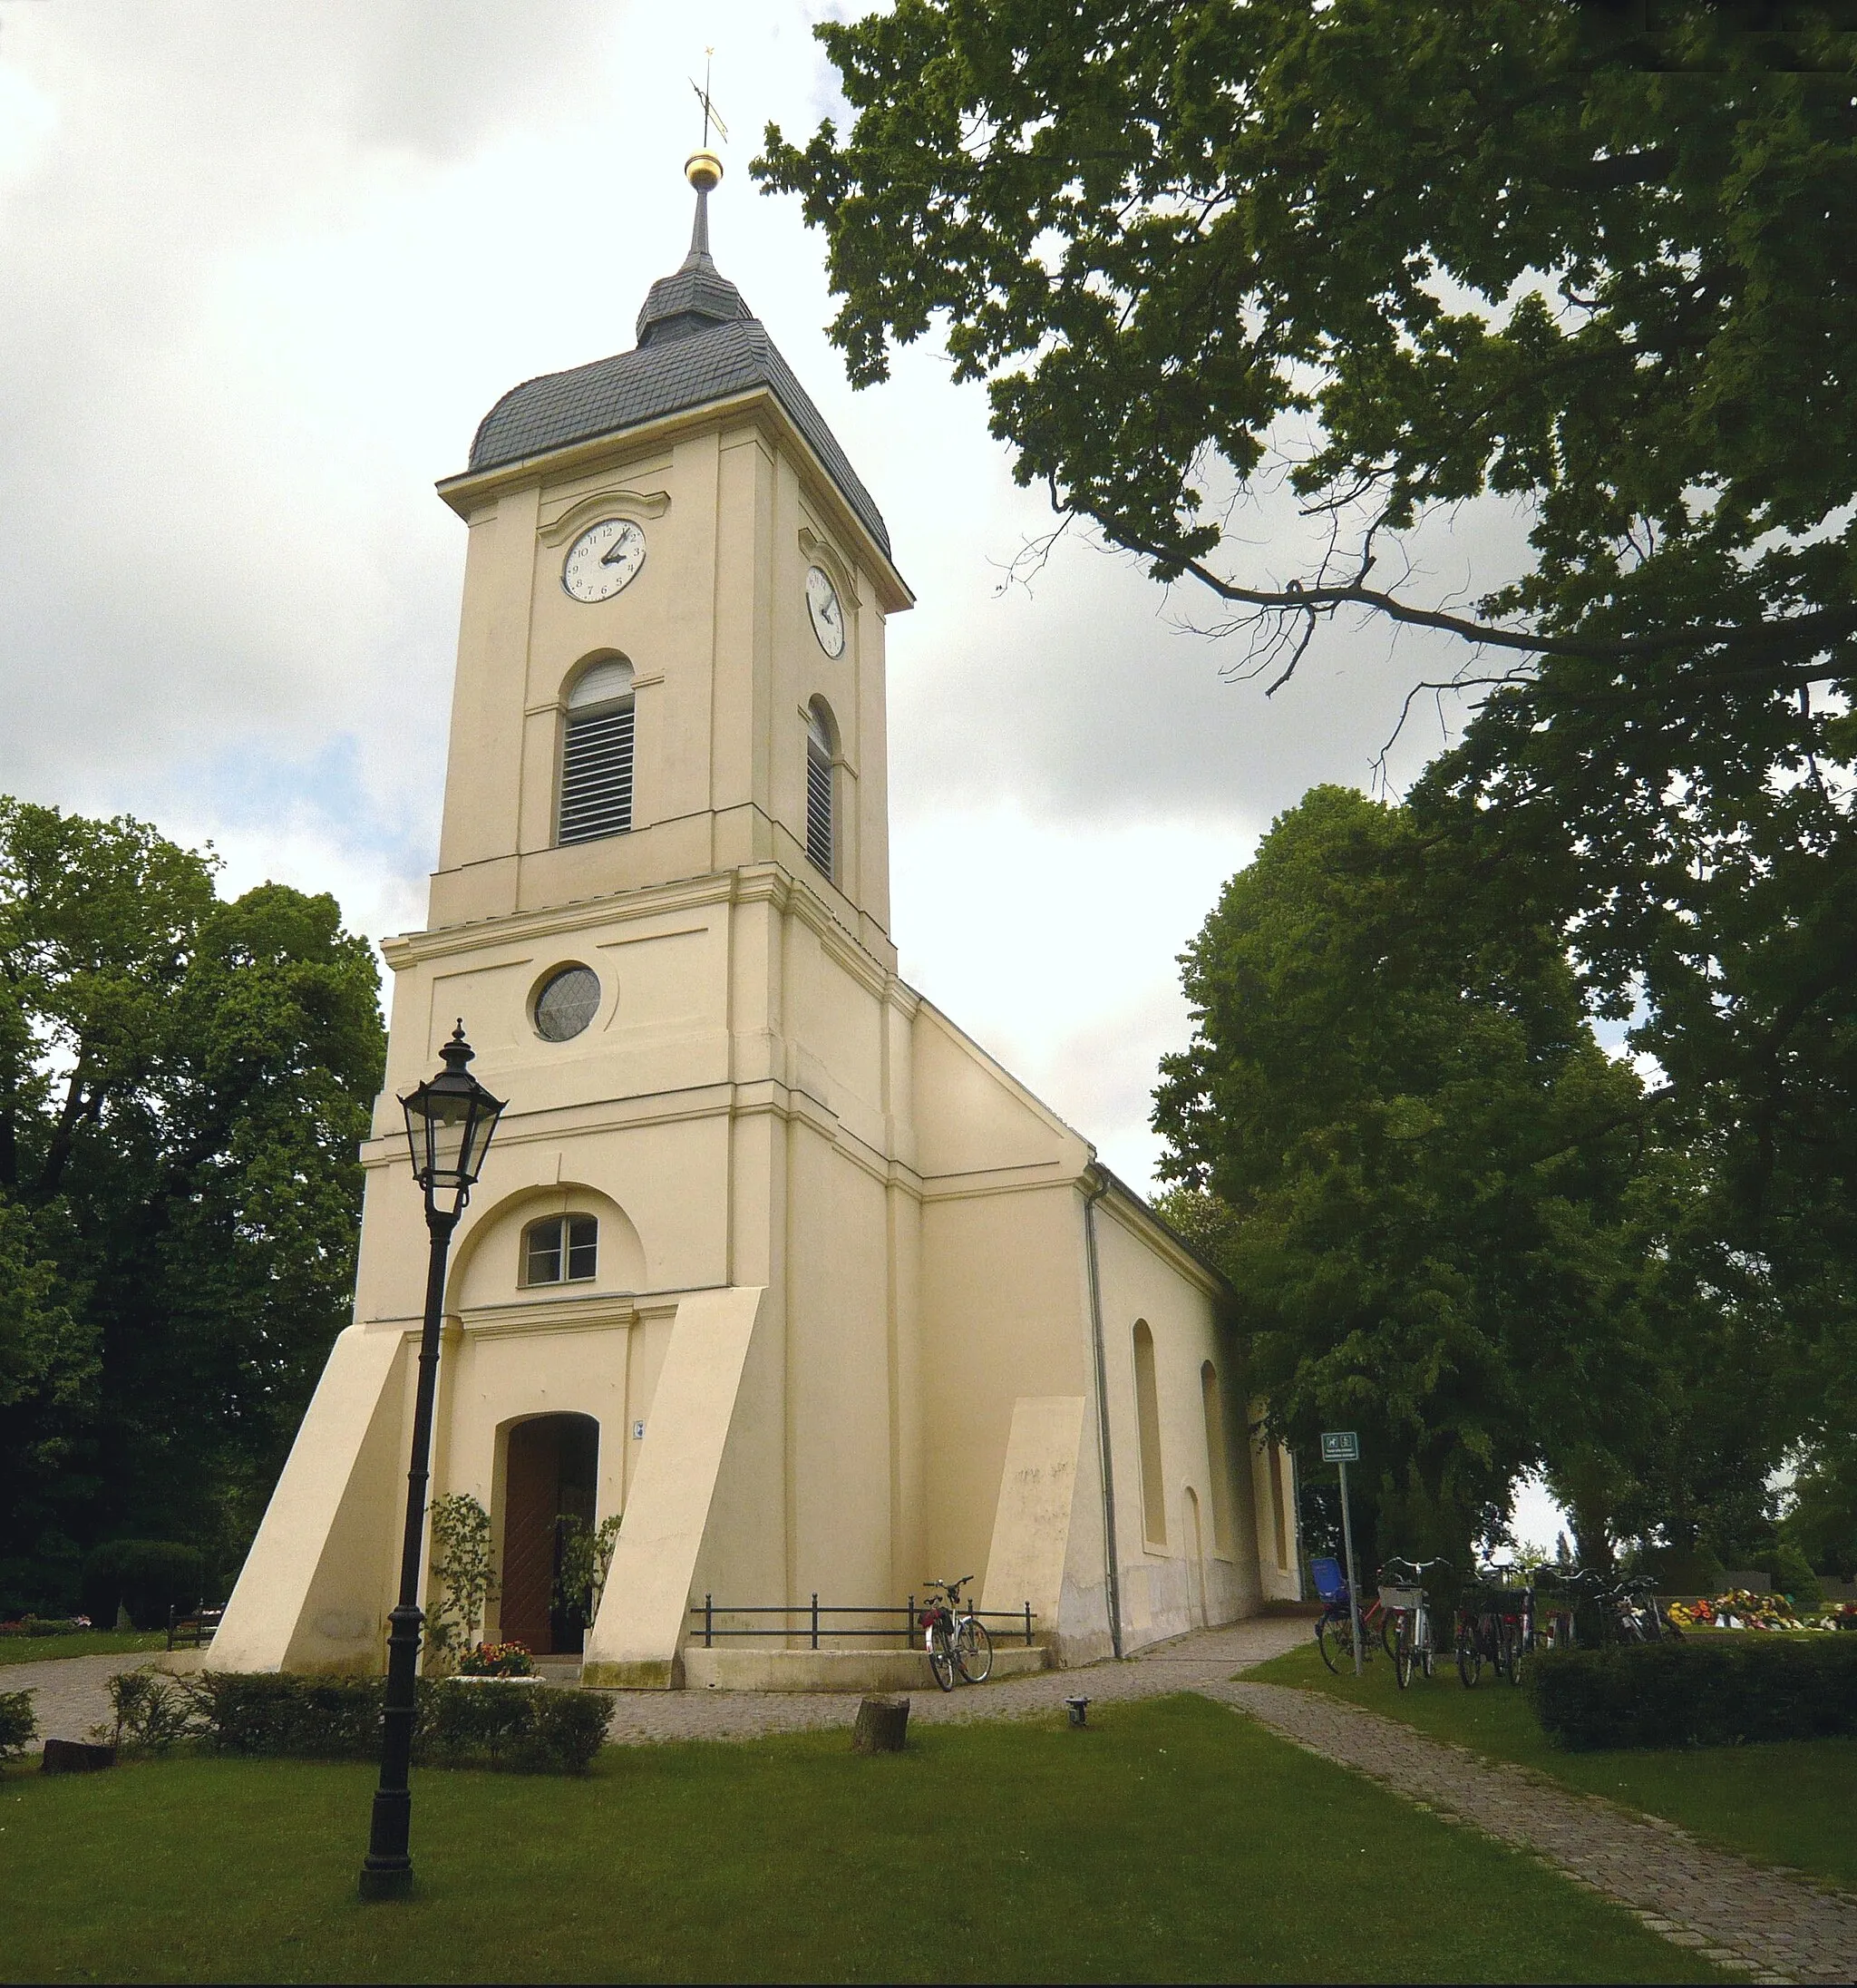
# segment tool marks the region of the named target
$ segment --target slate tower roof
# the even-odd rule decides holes
[[[632,350],[575,368],[530,379],[507,393],[481,421],[472,444],[468,471],[474,473],[539,455],[752,390],[767,389],[801,432],[853,512],[889,558],[890,541],[880,512],[814,404],[734,284],[718,270],[708,248],[707,188],[699,186],[691,247],[679,268],[653,284],[637,321],[637,345]]]

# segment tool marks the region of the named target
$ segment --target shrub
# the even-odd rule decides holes
[[[1813,1613],[1823,1605],[1823,1588],[1805,1556],[1796,1545],[1783,1541],[1777,1548],[1770,1564],[1769,1571],[1775,1586],[1790,1597],[1798,1611]]]
[[[1542,1653],[1529,1671],[1530,1691],[1543,1730],[1555,1743],[1571,1749],[1703,1746],[1857,1734],[1857,1643],[1838,1636],[1763,1634]]]
[[[120,1673],[111,1679],[108,1688],[114,1717],[112,1742],[127,1753],[164,1753],[180,1740],[195,1735],[202,1726],[197,1693],[183,1681],[146,1668]]]
[[[538,1772],[585,1772],[603,1743],[613,1705],[603,1694],[492,1681],[472,1684],[421,1679],[417,1686],[413,1749],[416,1761],[434,1766],[488,1766]],[[384,1681],[377,1679],[315,1678],[284,1674],[205,1672],[189,1687],[209,1744],[219,1750],[258,1756],[371,1759],[378,1752]]]
[[[384,1681],[378,1679],[317,1678],[289,1674],[205,1671],[193,1680],[193,1690],[209,1745],[219,1750],[248,1755],[316,1758],[365,1758],[378,1751]]]
[[[428,1692],[422,1722],[423,1754],[461,1763],[498,1767],[513,1763],[533,1737],[534,1701],[545,1694],[542,1686],[515,1685],[491,1680],[479,1683],[443,1683]]]
[[[430,1508],[433,1559],[433,1576],[440,1590],[439,1602],[427,1616],[426,1641],[429,1655],[443,1663],[473,1642],[487,1603],[500,1590],[491,1554],[491,1522],[481,1504],[466,1493],[438,1498]]]
[[[135,1628],[141,1630],[166,1628],[170,1606],[190,1612],[202,1599],[205,1577],[204,1561],[199,1550],[175,1542],[125,1540],[106,1543],[93,1549],[83,1564],[83,1610],[94,1623],[106,1626],[117,1621],[119,1607],[126,1610]]]
[[[0,1692],[0,1759],[14,1757],[23,1752],[37,1735],[36,1720],[32,1703],[33,1693],[30,1690],[12,1692]]]
[[[34,1638],[66,1635],[92,1625],[87,1619],[80,1617],[44,1619],[29,1613],[16,1621],[0,1623],[0,1636]]]
[[[533,1704],[533,1735],[519,1765],[527,1765],[531,1772],[585,1773],[603,1746],[615,1707],[613,1700],[607,1694],[587,1691],[541,1688],[527,1691]]]

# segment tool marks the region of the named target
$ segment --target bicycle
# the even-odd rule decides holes
[[[1320,1556],[1308,1564],[1319,1598],[1328,1605],[1317,1619],[1317,1647],[1335,1677],[1354,1667],[1354,1610],[1341,1561]],[[1421,1572],[1420,1564],[1394,1557],[1379,1570],[1378,1593],[1360,1608],[1360,1660],[1366,1665],[1373,1662],[1375,1642],[1395,1659],[1400,1641],[1400,1605],[1387,1597],[1405,1593],[1400,1584],[1385,1584],[1385,1577],[1402,1565],[1412,1575]]]
[[[1435,1656],[1430,1597],[1417,1579],[1410,1585],[1382,1588],[1382,1598],[1390,1612],[1396,1612],[1395,1660],[1396,1686],[1402,1690],[1409,1688],[1415,1667],[1421,1667],[1427,1679],[1433,1675]],[[1450,1569],[1451,1562],[1439,1558],[1424,1563],[1400,1562],[1420,1578],[1434,1568]]]
[[[1374,1612],[1380,1617],[1380,1639],[1389,1658],[1396,1658],[1397,1636],[1404,1619],[1417,1604],[1411,1597],[1420,1586],[1425,1567],[1442,1563],[1416,1563],[1397,1555],[1391,1557],[1379,1572]]]
[[[930,1579],[925,1583],[931,1603],[919,1613],[919,1622],[925,1632],[925,1645],[936,1681],[944,1691],[952,1691],[958,1677],[972,1684],[983,1683],[990,1674],[993,1654],[990,1635],[969,1606],[963,1613],[960,1590],[975,1578],[972,1574],[949,1582]]]
[[[1525,1664],[1537,1644],[1536,1600],[1532,1580],[1517,1589],[1504,1584],[1512,1569],[1502,1566],[1481,1569],[1481,1584],[1470,1588],[1459,1606],[1455,1641],[1458,1674],[1466,1690],[1476,1686],[1485,1662],[1490,1662],[1498,1676],[1517,1686],[1522,1684]]]
[[[1354,1618],[1350,1591],[1338,1560],[1319,1555],[1309,1562],[1317,1594],[1327,1606],[1316,1624],[1316,1640],[1324,1662],[1333,1674],[1340,1675],[1343,1670],[1352,1671],[1354,1664]],[[1377,1632],[1390,1657],[1394,1650],[1391,1619],[1385,1614],[1381,1602],[1377,1598],[1361,1608],[1362,1662],[1371,1661],[1373,1640]]]
[[[1681,1632],[1658,1603],[1653,1582],[1640,1576],[1625,1579],[1599,1593],[1602,1625],[1622,1642],[1644,1642],[1680,1639]]]

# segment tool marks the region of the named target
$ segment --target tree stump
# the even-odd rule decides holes
[[[905,1749],[910,1699],[867,1697],[861,1700],[853,1730],[852,1750],[867,1753],[899,1751]]]
[[[115,1746],[53,1738],[45,1741],[41,1772],[51,1774],[92,1772],[114,1767],[116,1757]]]

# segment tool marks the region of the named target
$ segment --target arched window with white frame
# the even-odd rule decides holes
[[[830,710],[822,698],[815,697],[809,706],[806,752],[806,851],[809,860],[829,879],[837,879],[836,734]]]
[[[595,662],[578,677],[569,695],[562,736],[557,841],[564,844],[628,832],[632,826],[635,731],[634,670],[625,658],[612,656]]]

